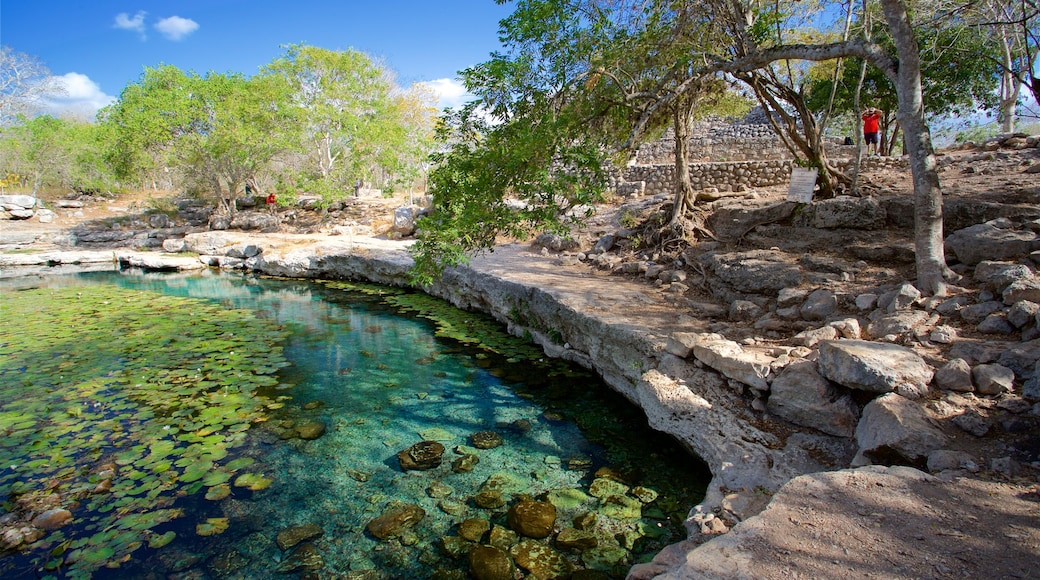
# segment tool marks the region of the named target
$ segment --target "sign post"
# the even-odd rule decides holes
[[[811,168],[793,167],[787,196],[786,200],[801,203],[811,203],[815,187],[819,169],[817,168]]]

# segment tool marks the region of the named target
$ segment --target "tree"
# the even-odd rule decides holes
[[[644,137],[671,125],[675,130],[676,193],[671,221],[657,234],[661,240],[673,232],[683,237],[697,227],[684,222],[694,198],[688,175],[686,138],[695,113],[712,106],[733,106],[723,98],[726,84],[701,73],[686,47],[711,29],[702,18],[670,19],[671,2],[658,1],[635,5],[621,1],[573,0],[521,0],[512,15],[501,22],[500,35],[508,51],[494,54],[490,60],[462,72],[467,88],[477,96],[476,104],[445,120],[452,149],[436,158],[440,163],[431,174],[436,212],[425,222],[416,249],[418,265],[425,275],[435,275],[440,266],[463,262],[468,253],[492,246],[497,234],[526,235],[535,229],[557,230],[575,215],[568,213],[573,207],[598,199],[606,180],[606,159],[629,155]],[[687,90],[683,97],[644,115],[648,108],[688,80],[697,82],[698,91]]]
[[[0,174],[14,173],[24,177],[27,185],[34,193],[49,188],[61,188],[82,191],[93,191],[111,188],[113,181],[99,154],[107,136],[102,128],[94,124],[68,119],[61,119],[48,115],[41,115],[28,120],[21,116],[19,124],[3,129],[0,145]]]
[[[171,167],[180,171],[187,187],[215,195],[224,214],[234,214],[236,207],[235,201],[247,182],[258,182],[258,176],[269,169],[273,160],[291,145],[287,138],[294,120],[288,84],[279,75],[258,75],[248,79],[242,75],[210,73],[203,77],[167,65],[153,69],[147,69],[139,82],[129,85],[122,93],[119,100],[101,114],[117,137],[110,157],[120,176],[126,179],[155,178],[157,173],[167,173]]]
[[[238,74],[225,75],[211,72],[203,78],[195,77],[191,81],[190,107],[194,114],[193,131],[180,136],[177,150],[179,166],[189,177],[190,182],[218,195],[220,210],[227,215],[235,215],[236,200],[247,184],[261,195],[259,175],[269,170],[275,158],[290,147],[291,141],[286,137],[295,117],[288,105],[290,93],[284,79],[277,75],[259,75],[248,79]]]
[[[264,68],[265,73],[284,77],[289,85],[300,122],[298,137],[302,143],[306,143],[312,170],[311,188],[329,197],[343,196],[355,179],[368,177],[373,167],[394,165],[398,159],[395,151],[418,143],[409,142],[405,137],[408,133],[404,118],[408,101],[420,108],[415,111],[420,117],[428,97],[413,92],[410,102],[398,89],[390,71],[356,50],[335,51],[303,45],[292,45],[287,48],[286,54]]]
[[[64,89],[55,82],[48,68],[35,57],[15,51],[7,46],[1,46],[0,51],[0,127],[5,127],[16,123],[20,115],[28,119],[38,113],[42,105],[41,101],[44,96],[50,94],[61,94]]]
[[[965,20],[980,33],[980,37],[990,40],[997,50],[997,55],[992,57],[992,50],[986,54],[1000,70],[1000,81],[999,94],[1000,102],[998,119],[1004,132],[1014,131],[1016,109],[1021,87],[1026,86],[1031,92],[1034,100],[1040,101],[1040,81],[1037,77],[1037,66],[1040,55],[1040,7],[1035,0],[986,0],[967,5]]]
[[[514,15],[525,15],[520,21],[503,21],[502,39],[508,43],[514,31],[533,31],[546,40],[533,46],[514,45],[517,55],[511,59],[501,55],[467,73],[467,87],[481,97],[481,104],[502,123],[493,129],[476,127],[470,119],[462,119],[457,136],[476,128],[488,137],[483,141],[461,139],[434,173],[438,178],[434,199],[441,198],[429,230],[417,245],[419,267],[458,263],[469,250],[492,247],[495,232],[506,231],[529,216],[504,210],[505,193],[510,192],[544,213],[558,196],[543,194],[553,190],[549,175],[564,174],[563,167],[591,167],[568,163],[562,152],[576,150],[574,125],[585,127],[591,145],[603,139],[602,127],[629,126],[631,143],[656,118],[694,90],[703,75],[691,75],[637,109],[605,106],[606,101],[574,98],[578,86],[599,71],[574,54],[595,53],[606,26],[597,18],[598,2],[584,13],[575,8],[589,6],[576,2],[521,1]],[[657,12],[663,18],[673,18],[684,9],[705,11],[699,20],[720,27],[734,42],[726,45],[688,46],[701,74],[742,74],[763,69],[772,63],[793,60],[818,61],[859,56],[880,70],[893,82],[898,97],[897,118],[905,134],[915,190],[915,242],[919,288],[927,294],[945,294],[945,279],[954,276],[946,265],[942,244],[941,191],[922,98],[922,66],[916,37],[904,0],[881,0],[884,17],[891,31],[892,49],[861,38],[822,43],[758,45],[751,32],[763,16],[775,18],[774,8],[720,0],[709,0],[701,3],[679,2],[674,9]],[[466,207],[474,199],[496,209],[493,214],[476,214]],[[543,131],[548,127],[569,136],[561,141]],[[489,166],[501,172],[500,180],[486,179]],[[544,145],[533,152],[521,145],[533,142]],[[516,147],[506,147],[510,137],[520,137]],[[629,102],[625,95],[619,95],[613,105]],[[584,26],[566,26],[582,18]],[[590,183],[572,180],[572,184],[584,187]],[[484,228],[481,235],[473,235],[477,228]],[[722,40],[725,34],[709,37]]]
[[[994,109],[999,105],[993,90],[998,71],[992,59],[997,58],[996,46],[963,22],[930,19],[923,23],[913,25],[920,44],[928,48],[921,51],[922,76],[929,81],[922,86],[922,97],[927,116],[931,118],[942,118],[965,111]],[[812,111],[822,111],[831,101],[836,110],[847,113],[858,122],[859,115],[855,100],[862,59],[853,58],[836,85],[819,73],[808,87],[808,102]],[[861,99],[885,112],[881,125],[883,140],[878,146],[882,154],[889,154],[898,137],[899,125],[895,123],[895,113],[898,106],[897,91],[887,75],[875,67],[868,67],[863,74]],[[866,19],[872,23],[869,31],[860,26],[854,29],[890,52],[895,50],[887,25],[880,14]]]

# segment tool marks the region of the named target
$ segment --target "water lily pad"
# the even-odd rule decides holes
[[[205,523],[196,524],[196,533],[200,536],[208,536],[223,533],[228,528],[229,524],[228,518],[207,518]]]
[[[229,485],[225,483],[211,487],[205,495],[205,499],[213,501],[218,501],[224,499],[230,495],[231,489]]]
[[[232,474],[229,472],[221,470],[213,470],[208,472],[202,480],[203,485],[210,487],[226,483],[230,480]]]
[[[198,481],[208,474],[213,467],[213,461],[205,461],[197,460],[187,466],[179,479],[183,483],[188,483]]]
[[[256,461],[250,457],[242,457],[233,460],[227,463],[228,464],[224,467],[228,470],[233,472],[253,464]]]
[[[248,473],[241,475],[235,479],[234,484],[237,487],[245,487],[254,491],[258,491],[267,488],[274,480],[265,477],[261,474],[253,473]]]
[[[168,531],[163,534],[151,536],[148,541],[148,546],[153,549],[158,549],[163,547],[170,543],[176,536],[175,531]]]

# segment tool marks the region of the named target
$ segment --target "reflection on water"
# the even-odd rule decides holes
[[[259,492],[238,488],[226,499],[208,502],[199,492],[178,500],[186,515],[155,531],[176,530],[176,540],[161,549],[140,548],[116,569],[103,568],[95,577],[257,578],[317,571],[319,577],[382,578],[466,578],[472,541],[499,546],[531,577],[579,569],[597,570],[601,577],[622,577],[632,563],[649,558],[664,545],[683,539],[682,516],[699,498],[710,474],[672,440],[648,429],[640,412],[614,394],[594,375],[561,363],[499,354],[435,337],[430,321],[404,314],[374,293],[353,292],[314,283],[223,275],[162,275],[95,273],[74,277],[4,280],[0,292],[27,286],[108,284],[215,301],[277,321],[292,330],[283,352],[291,365],[280,372],[281,394],[292,398],[266,422],[253,427],[234,454],[251,458],[274,483]],[[525,541],[510,530],[505,511],[524,496],[550,501],[556,506],[556,530],[585,539],[576,543],[558,537]],[[418,506],[425,516],[385,541],[374,537],[367,525],[398,504]],[[398,453],[423,440],[439,441],[446,449],[440,466],[424,471],[402,471]],[[48,559],[30,551],[27,555],[5,555],[0,565],[5,577],[35,577],[32,566]],[[197,536],[196,524],[212,517],[229,519],[229,529],[217,535]],[[473,434],[494,430],[504,443],[488,450],[474,447]],[[320,423],[326,430],[316,439],[300,438],[301,430]],[[503,498],[502,506],[485,500],[492,491]],[[467,539],[473,526],[490,531]],[[305,540],[292,546],[283,538],[296,535]],[[532,541],[545,547],[532,551]]]

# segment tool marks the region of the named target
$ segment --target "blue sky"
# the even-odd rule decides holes
[[[499,5],[493,0],[125,0],[1,0],[0,5],[0,44],[40,59],[65,86],[67,97],[54,101],[55,112],[66,110],[89,115],[118,96],[126,85],[139,79],[145,67],[167,64],[202,74],[211,71],[251,74],[283,53],[282,45],[300,43],[335,50],[354,48],[380,60],[397,74],[399,85],[408,86],[415,82],[427,82],[440,94],[442,107],[458,104],[464,97],[456,79],[457,71],[486,60],[491,52],[498,49],[498,21],[511,13],[512,5]]]

